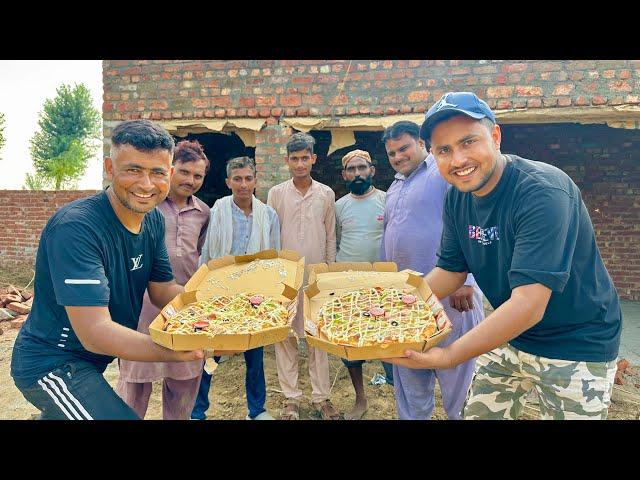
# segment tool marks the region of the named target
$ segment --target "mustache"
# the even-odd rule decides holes
[[[361,183],[366,182],[371,180],[373,178],[370,176],[366,177],[362,177],[358,176],[354,178],[350,183]]]

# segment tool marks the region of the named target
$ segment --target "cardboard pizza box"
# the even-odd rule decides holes
[[[205,264],[201,265],[185,285],[185,293],[177,297],[164,308],[151,324],[149,330],[152,338],[156,343],[175,350],[191,350],[195,348],[211,348],[221,350],[234,350],[243,351],[265,345],[276,343],[285,339],[290,331],[290,327],[278,327],[258,334],[230,336],[216,340],[204,335],[173,335],[162,331],[168,306],[179,309],[198,300],[205,300],[216,295],[232,295],[244,292],[250,292],[272,297],[284,302],[290,312],[290,324],[298,306],[297,295],[303,283],[304,269],[304,259],[296,251],[268,249],[250,255],[226,256],[211,260]]]
[[[304,291],[304,313],[306,341],[312,346],[348,360],[364,360],[403,357],[405,349],[411,349],[423,352],[444,340],[451,333],[451,323],[443,309],[442,314],[447,321],[446,327],[425,341],[397,343],[382,347],[378,346],[356,347],[332,343],[319,333],[316,324],[318,311],[325,302],[346,292],[362,288],[378,286],[385,288],[396,288],[406,290],[434,307],[442,305],[432,292],[420,272],[409,270],[397,271],[397,265],[392,262],[378,262],[374,263],[359,262],[351,263],[313,264],[308,266],[309,278],[309,285]]]
[[[206,299],[216,295],[231,295],[244,292],[252,292],[270,296],[277,296],[281,294],[283,284],[287,285],[299,291],[303,283],[304,267],[304,259],[296,251],[268,249],[250,255],[234,256],[226,256],[211,260],[199,268],[185,285],[185,291],[199,291]]]
[[[152,321],[149,327],[150,336],[154,342],[173,350],[182,351],[206,348],[216,350],[225,350],[241,352],[262,346],[273,344],[285,340],[289,334],[291,322],[296,312],[298,290],[287,285],[281,285],[281,290],[278,295],[288,300],[289,324],[285,326],[269,328],[257,333],[209,336],[201,334],[183,334],[169,333],[163,330],[166,321],[175,313],[193,303],[207,298],[199,291],[193,290],[180,294],[161,310],[160,314]]]

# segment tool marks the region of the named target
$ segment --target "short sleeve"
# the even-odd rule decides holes
[[[109,304],[110,291],[104,268],[103,253],[100,247],[100,240],[93,230],[87,225],[80,222],[69,222],[60,224],[51,229],[47,234],[46,242],[47,256],[53,287],[57,303],[62,306],[105,306]]]
[[[540,283],[557,292],[562,292],[569,278],[578,232],[577,222],[579,218],[578,201],[563,190],[555,188],[547,188],[523,197],[514,216],[514,229],[515,233],[514,250],[508,276],[511,289],[527,284]]]
[[[158,214],[157,233],[155,240],[154,257],[153,266],[151,271],[149,280],[153,282],[166,282],[170,281],[174,278],[171,265],[169,259],[165,241],[165,226],[164,217],[159,212],[155,212]]]
[[[438,259],[436,265],[438,267],[451,272],[468,272],[469,268],[461,248],[459,240],[451,212],[451,200],[452,190],[449,190],[446,195],[442,216],[443,220],[443,226],[440,245],[437,252]]]

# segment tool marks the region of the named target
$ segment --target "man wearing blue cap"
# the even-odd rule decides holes
[[[443,213],[444,226],[437,266],[425,277],[437,297],[442,298],[457,290],[470,271],[495,310],[484,321],[453,343],[443,348],[435,347],[424,353],[406,351],[407,358],[393,359],[393,363],[412,368],[450,368],[478,355],[475,376],[463,410],[463,417],[474,419],[513,419],[520,415],[528,392],[534,387],[539,396],[542,419],[606,419],[614,380],[622,320],[618,296],[598,250],[592,223],[577,186],[563,171],[550,165],[500,153],[501,131],[489,106],[472,93],[457,92],[444,95],[427,113],[421,129],[421,138],[429,142],[441,175],[456,188],[448,190]]]

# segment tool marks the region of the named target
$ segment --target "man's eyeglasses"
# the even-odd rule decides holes
[[[350,166],[344,169],[345,171],[346,172],[351,174],[357,172],[355,171],[361,172],[365,172],[369,170],[370,166],[365,164],[365,165]]]

